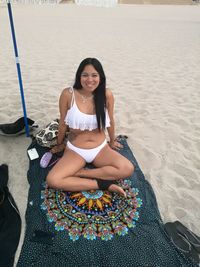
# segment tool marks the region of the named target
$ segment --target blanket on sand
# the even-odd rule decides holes
[[[42,156],[47,150],[33,142],[29,148],[35,147],[40,155],[40,159],[30,161],[30,166],[28,172],[28,180],[30,185],[26,215],[26,230],[24,242],[17,266],[20,267],[35,266],[39,267],[80,266],[89,267],[93,266],[98,267],[104,266],[111,267],[121,266],[150,267],[183,267],[196,266],[177,249],[170,240],[164,230],[154,193],[151,186],[145,178],[125,138],[121,136],[120,141],[124,146],[119,152],[130,160],[135,165],[135,171],[132,176],[125,180],[118,182],[125,188],[127,195],[126,199],[114,193],[99,190],[76,192],[66,192],[59,190],[48,189],[45,182],[45,178],[51,167],[44,169],[39,166],[39,161]],[[92,168],[91,164],[87,167]]]

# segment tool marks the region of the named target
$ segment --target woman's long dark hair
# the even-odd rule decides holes
[[[100,132],[101,129],[105,129],[105,117],[106,97],[106,79],[103,68],[100,62],[95,58],[85,58],[80,64],[77,70],[75,78],[74,88],[78,90],[82,89],[81,82],[81,75],[86,65],[92,65],[98,73],[100,77],[100,82],[98,86],[93,93],[94,97],[95,109],[97,120],[98,128]]]

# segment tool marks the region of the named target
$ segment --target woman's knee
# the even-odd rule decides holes
[[[61,186],[60,179],[57,178],[59,177],[55,177],[50,171],[46,178],[46,180],[48,187],[56,189],[61,189]]]
[[[128,177],[133,175],[134,171],[134,169],[135,169],[133,164],[129,161],[129,165],[128,163],[129,166],[127,168],[128,173]]]
[[[127,178],[131,176],[132,176],[132,175],[134,171],[134,165],[129,161],[127,161],[122,164],[121,165],[121,169],[120,167],[121,171],[120,169],[121,174],[121,178]]]

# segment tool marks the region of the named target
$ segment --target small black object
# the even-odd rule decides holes
[[[47,232],[40,230],[35,230],[30,240],[31,242],[35,242],[45,244],[52,245],[55,237],[55,234],[51,232]]]
[[[25,133],[25,124],[24,117],[21,117],[13,123],[4,124],[0,124],[0,134],[3,135],[9,136],[23,134],[21,133]],[[27,117],[27,122],[30,129],[37,128],[38,126],[39,125],[34,125],[34,121],[32,119],[28,118]]]
[[[171,222],[169,222],[164,225],[164,228],[169,237],[172,242],[177,248],[179,250],[187,257],[189,258],[196,263],[200,263],[199,255],[198,254],[196,249],[195,251],[195,249],[189,241],[187,237],[185,236],[183,232],[178,231],[177,227],[177,223]]]
[[[7,186],[8,180],[8,166],[4,164],[0,166],[0,266],[5,267],[13,267],[15,254],[18,246],[21,230],[21,220],[18,208]]]
[[[190,230],[179,221],[175,221],[174,223],[178,232],[186,238],[187,238],[187,239],[190,243],[197,251],[200,255],[200,237],[199,237]]]
[[[182,252],[187,254],[188,253],[191,251],[191,244],[185,239],[187,238],[183,238],[177,231],[174,223],[170,222],[169,222],[164,225],[165,230],[170,238],[170,239],[175,246]]]
[[[107,180],[97,179],[96,178],[98,186],[100,190],[108,190],[108,189],[111,184],[115,184],[116,182],[111,180]]]
[[[128,139],[128,136],[126,135],[121,135],[121,134],[116,137],[118,138],[123,138]]]
[[[4,164],[3,164],[1,165],[0,166],[0,188],[3,189],[3,187],[6,187],[8,183],[8,165]]]

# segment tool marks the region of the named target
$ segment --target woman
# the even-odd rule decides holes
[[[60,112],[60,119],[58,137],[57,141],[58,145],[54,152],[60,148],[63,144],[67,129],[69,131],[68,140],[64,154],[62,157],[49,173],[47,177],[47,183],[49,187],[60,189],[67,191],[75,191],[94,190],[98,189],[116,192],[126,197],[125,191],[115,183],[116,180],[126,178],[132,175],[134,167],[130,161],[112,148],[120,148],[121,146],[115,139],[115,128],[113,115],[114,101],[112,92],[106,88],[106,78],[101,64],[96,58],[86,58],[80,64],[76,73],[74,88],[67,88],[62,91],[59,102]],[[93,169],[84,169],[86,163],[91,163],[97,168]],[[106,140],[105,129],[107,129],[110,140],[108,145]]]

